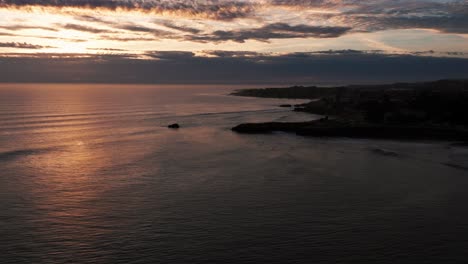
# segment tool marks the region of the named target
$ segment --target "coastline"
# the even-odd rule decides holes
[[[418,126],[407,126],[362,124],[352,124],[334,120],[326,121],[322,119],[306,122],[275,122],[253,123],[242,123],[232,128],[233,131],[246,134],[256,134],[269,133],[277,131],[294,133],[303,136],[327,137],[371,138],[380,139],[426,140],[445,140],[468,141],[468,130],[462,128]]]
[[[285,88],[274,88],[237,90],[230,95],[240,96],[271,98],[310,99],[309,103],[291,106],[292,110],[317,114],[325,117],[321,119],[305,122],[278,122],[242,123],[232,128],[233,132],[252,134],[270,133],[277,131],[293,133],[303,136],[328,137],[371,138],[413,140],[433,140],[468,141],[468,122],[466,122],[467,107],[461,107],[456,104],[462,104],[461,100],[468,97],[468,81],[443,80],[435,82],[407,84],[397,84],[367,86],[319,87],[307,87],[297,86]],[[418,108],[420,104],[438,104],[440,100],[445,107],[441,114],[424,112],[424,108]]]

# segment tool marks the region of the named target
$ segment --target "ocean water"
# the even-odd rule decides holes
[[[466,263],[468,256],[468,147],[450,142],[411,142],[384,140],[308,138],[290,134],[244,135],[231,132],[230,127],[243,122],[311,120],[318,117],[277,107],[289,100],[246,98],[226,96],[234,87],[191,87],[178,86],[1,84],[0,93],[0,263]],[[177,122],[183,127],[178,130],[167,129],[166,125]]]

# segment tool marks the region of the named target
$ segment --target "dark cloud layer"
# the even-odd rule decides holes
[[[391,55],[375,52],[343,51],[332,51],[309,53],[294,53],[279,55],[250,52],[208,51],[209,57],[199,57],[191,52],[150,52],[145,54],[152,59],[143,60],[127,55],[104,55],[98,56],[65,54],[58,58],[56,54],[35,54],[30,57],[0,57],[0,79],[5,82],[94,82],[117,83],[184,83],[269,84],[281,85],[323,83],[356,83],[363,82],[416,81],[449,78],[466,78],[468,74],[468,59],[458,58],[415,56],[411,55]]]
[[[62,25],[58,24],[57,26],[58,26],[64,29],[80,31],[84,32],[95,33],[113,33],[113,31],[105,29],[102,29],[94,27],[85,26],[78,24],[66,24]]]
[[[135,0],[114,0],[110,1],[100,0],[12,0],[0,0],[0,7],[11,8],[38,7],[59,8],[72,7],[70,8],[91,9],[120,10],[137,11],[159,13],[170,13],[174,15],[178,15],[198,17],[211,19],[228,20],[247,16],[254,11],[254,7],[249,3],[241,1],[200,0],[149,0],[145,1]]]
[[[27,8],[32,6],[46,8],[63,8],[70,7],[93,11],[98,9],[113,10],[141,11],[180,16],[190,19],[196,19],[197,23],[204,24],[203,19],[211,19],[229,21],[234,19],[249,18],[255,19],[264,25],[255,28],[229,29],[221,28],[208,24],[213,31],[203,31],[186,24],[182,25],[173,20],[155,22],[168,30],[156,29],[139,25],[121,24],[97,17],[91,12],[74,16],[79,21],[75,24],[65,24],[64,28],[97,34],[111,34],[115,32],[97,27],[80,24],[81,21],[104,24],[117,30],[123,30],[141,34],[152,34],[155,40],[164,38],[200,42],[213,42],[217,43],[230,40],[241,43],[249,40],[268,41],[272,39],[305,38],[333,38],[355,32],[372,32],[384,30],[417,28],[438,30],[443,33],[453,33],[468,34],[468,1],[464,0],[355,0],[0,0],[0,8]],[[281,20],[281,13],[286,14],[290,17],[293,13],[298,19],[298,23],[285,22]],[[30,25],[6,25],[2,29],[11,30],[29,29]],[[305,16],[302,12],[311,9],[336,11],[331,13],[313,13]],[[269,12],[261,13],[272,7],[276,8],[274,12],[279,18],[264,17]],[[131,37],[111,36],[97,36],[101,39],[136,39]],[[55,31],[57,29],[45,27],[34,27],[39,29]]]
[[[345,34],[352,29],[348,27],[335,27],[300,25],[291,25],[284,23],[278,23],[268,24],[258,28],[250,28],[239,30],[218,30],[207,33],[201,33],[201,30],[185,26],[179,26],[169,21],[157,21],[156,24],[168,28],[164,30],[136,24],[120,24],[98,20],[88,16],[85,19],[105,24],[115,29],[128,31],[134,33],[154,35],[154,39],[148,40],[167,39],[173,39],[206,43],[209,42],[216,42],[233,41],[242,43],[247,40],[268,41],[272,39],[299,38],[307,38],[311,37],[318,38],[331,38],[340,36]],[[62,28],[94,33],[118,33],[108,30],[75,24],[60,25]],[[115,40],[121,39],[121,37],[114,35],[101,36],[102,39]],[[179,31],[178,33],[172,32],[167,30],[173,30]],[[141,37],[136,39],[140,41]],[[132,41],[134,38],[130,38]]]
[[[129,31],[135,33],[148,33],[153,35],[158,38],[169,38],[173,37],[173,33],[164,30],[152,28],[149,27],[132,24],[126,24],[122,25],[116,26],[116,28],[123,30]]]
[[[353,31],[366,31],[370,32],[389,29],[406,29],[415,28],[434,29],[446,33],[459,33],[466,34],[468,26],[468,1],[464,0],[355,0],[267,0],[271,5],[275,5],[296,8],[296,10],[311,8],[320,8],[332,10],[340,10],[340,13],[329,15],[322,15],[327,18],[331,18],[334,22],[353,27]]]
[[[405,29],[416,28],[433,29],[448,33],[460,33],[464,34],[468,32],[468,1],[463,0],[459,1],[428,1],[414,0],[410,1],[396,0],[374,1],[376,2],[361,1],[355,4],[355,8],[345,12],[339,18],[342,22],[347,23],[353,26],[354,30],[375,31],[390,29]]]
[[[197,34],[201,32],[201,30],[192,27],[184,26],[180,26],[173,23],[169,21],[165,21],[160,24],[168,28],[183,32],[191,33],[193,34]]]
[[[36,45],[28,43],[22,42],[24,43],[18,42],[0,42],[0,48],[7,48],[26,49],[37,49],[54,48],[50,46],[48,46]]]
[[[58,29],[49,27],[36,26],[32,25],[23,25],[19,24],[17,25],[12,25],[4,26],[0,26],[0,29],[2,29],[14,31],[24,30],[33,29],[37,29],[49,31],[58,31]]]
[[[318,38],[331,38],[341,36],[351,29],[347,27],[327,27],[319,26],[297,25],[289,25],[285,23],[274,23],[258,28],[229,31],[219,30],[208,34],[192,35],[186,36],[186,40],[201,42],[218,42],[230,40],[241,43],[247,40],[251,40],[266,41],[272,39],[299,38],[307,38],[311,37]]]
[[[463,16],[454,16],[446,17],[448,16],[426,17],[415,16],[401,17],[377,17],[372,20],[372,24],[369,26],[369,17],[354,17],[354,23],[358,24],[360,23],[368,25],[365,29],[367,31],[376,31],[388,29],[407,29],[411,28],[434,29],[446,33],[453,33],[468,34],[468,11],[467,14]]]

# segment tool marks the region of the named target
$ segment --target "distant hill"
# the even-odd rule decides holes
[[[298,86],[282,88],[247,89],[234,91],[233,95],[258,97],[279,98],[316,99],[308,103],[296,106],[295,110],[325,115],[331,115],[350,120],[391,124],[443,124],[468,126],[468,80],[440,80],[432,82],[408,83],[399,83],[379,85],[355,85],[336,87],[320,87],[312,86],[308,87]]]
[[[344,94],[352,92],[353,93],[360,92],[371,93],[375,92],[379,93],[384,92],[399,92],[428,91],[446,93],[451,93],[455,92],[468,93],[468,79],[462,80],[440,80],[432,82],[406,83],[398,83],[378,85],[354,85],[330,87],[304,86],[295,86],[284,88],[272,88],[250,89],[243,89],[234,91],[231,95],[273,98],[306,99],[314,99],[327,96],[332,96],[338,93]]]

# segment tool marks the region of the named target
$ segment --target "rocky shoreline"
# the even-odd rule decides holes
[[[356,124],[349,123],[332,120],[316,120],[307,122],[276,122],[254,123],[243,123],[232,128],[232,131],[248,134],[256,134],[276,132],[288,132],[303,136],[326,137],[338,137],[361,138],[422,140],[445,140],[468,141],[468,129],[460,128],[420,126],[400,126],[392,125]]]
[[[233,127],[232,131],[251,134],[268,133],[279,131],[293,133],[304,136],[327,137],[372,138],[391,139],[468,141],[468,105],[464,99],[468,98],[468,81],[439,81],[430,83],[379,85],[372,87],[366,86],[360,87],[356,86],[329,88],[300,87],[238,90],[233,95],[241,96],[293,98],[311,99],[310,103],[294,106],[293,111],[302,111],[327,116],[321,119],[305,122],[281,122],[245,123]],[[328,118],[329,114],[334,118]]]

